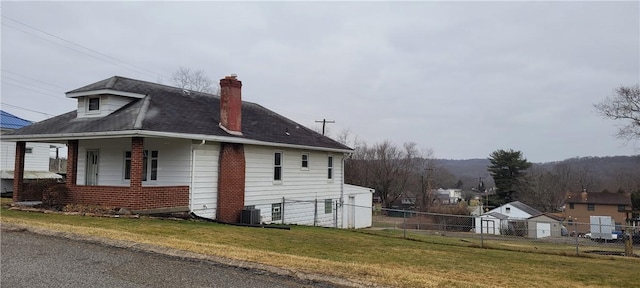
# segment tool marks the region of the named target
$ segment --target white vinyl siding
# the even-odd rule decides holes
[[[89,117],[100,117],[108,115],[124,106],[132,101],[137,99],[132,98],[114,95],[96,95],[94,96],[87,96],[78,98],[77,114],[78,118]],[[89,111],[89,98],[100,97],[100,105],[99,110],[95,111]]]
[[[190,202],[190,210],[200,217],[211,219],[216,218],[218,184],[219,150],[219,143],[200,145],[197,144],[193,145],[193,177],[191,185]]]
[[[26,148],[32,148],[32,153],[25,153],[25,164],[24,169],[28,171],[49,171],[49,148],[51,144],[47,143],[26,142]],[[0,143],[1,149],[1,170],[12,171],[15,169],[15,158],[16,142],[7,142],[3,141]]]
[[[162,186],[189,185],[191,181],[191,140],[158,138],[144,138],[144,150],[153,151],[158,151],[158,181],[147,181],[143,182],[142,186]],[[78,154],[80,158],[78,162],[77,184],[80,185],[84,184],[85,163],[83,155],[86,155],[86,149],[96,150],[100,150],[100,155],[98,185],[109,186],[129,186],[129,180],[124,180],[124,159],[125,151],[131,151],[131,138],[115,139],[80,140]]]
[[[281,203],[283,197],[290,200],[312,201],[318,199],[318,212],[323,215],[324,199],[340,199],[341,166],[339,158],[334,158],[334,177],[336,181],[328,183],[327,178],[327,161],[309,161],[309,170],[300,170],[302,150],[292,149],[276,150],[272,147],[245,145],[246,172],[245,199],[245,206],[255,205],[256,209],[260,209],[263,222],[271,222],[271,215],[272,203]],[[280,185],[274,185],[273,177],[274,159],[274,151],[282,151],[282,170],[283,180]],[[326,159],[328,153],[319,151],[310,151],[308,159]],[[332,217],[328,217],[327,223],[319,223],[319,225],[332,226]],[[285,222],[287,221],[287,216],[289,205],[283,207]],[[310,208],[304,208],[313,214],[313,204],[309,204]]]

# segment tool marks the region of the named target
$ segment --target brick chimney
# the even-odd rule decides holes
[[[241,128],[241,119],[242,117],[241,112],[242,108],[241,91],[242,83],[238,80],[236,75],[232,74],[231,76],[227,76],[223,79],[220,80],[220,127],[229,133],[235,135],[242,135]]]

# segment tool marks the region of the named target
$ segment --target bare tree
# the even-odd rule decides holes
[[[190,68],[180,67],[171,75],[171,79],[174,84],[178,87],[185,89],[218,95],[219,91],[216,82],[206,76],[203,70],[191,70]]]
[[[603,101],[594,105],[598,113],[607,118],[615,120],[621,120],[630,121],[625,125],[620,126],[617,135],[618,137],[627,141],[634,139],[640,139],[640,85],[636,85],[629,87],[618,87],[613,95],[608,97]]]
[[[558,211],[564,199],[565,191],[563,191],[563,185],[560,180],[560,176],[550,172],[543,168],[535,167],[530,169],[522,185],[518,194],[518,199],[523,202],[543,212],[553,212]]]

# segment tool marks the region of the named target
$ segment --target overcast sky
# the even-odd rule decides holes
[[[320,119],[335,120],[327,126],[332,135],[349,128],[353,136],[372,144],[387,139],[399,145],[405,142],[416,142],[419,147],[434,149],[435,157],[453,159],[485,158],[496,149],[518,149],[532,162],[556,161],[579,156],[635,155],[640,153],[640,143],[626,144],[615,138],[618,122],[601,118],[592,107],[622,85],[640,84],[640,5],[638,1],[626,2],[380,2],[322,3],[294,2],[272,3],[180,2],[2,2],[1,6],[2,20],[2,80],[1,93],[2,109],[23,118],[38,121],[76,109],[76,100],[66,99],[63,93],[116,75],[171,85],[169,77],[180,66],[203,70],[216,81],[234,72],[243,83],[243,100],[256,102],[312,129]]]

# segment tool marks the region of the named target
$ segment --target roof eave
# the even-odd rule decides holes
[[[223,136],[199,134],[190,134],[169,132],[165,132],[142,130],[127,130],[125,131],[115,131],[93,132],[74,133],[52,134],[24,135],[3,135],[3,140],[12,141],[10,142],[21,141],[36,142],[57,141],[93,139],[119,138],[126,137],[137,137],[146,136],[150,137],[171,138],[193,139],[206,141],[223,142],[246,144],[261,146],[272,146],[297,149],[323,151],[339,153],[353,153],[353,149],[330,148],[326,147],[292,144],[262,141],[238,137]]]
[[[129,92],[121,91],[110,89],[97,89],[99,90],[95,90],[76,92],[67,92],[66,95],[67,98],[75,98],[85,96],[97,95],[104,94],[115,95],[134,98],[143,98],[147,95],[142,94]]]

